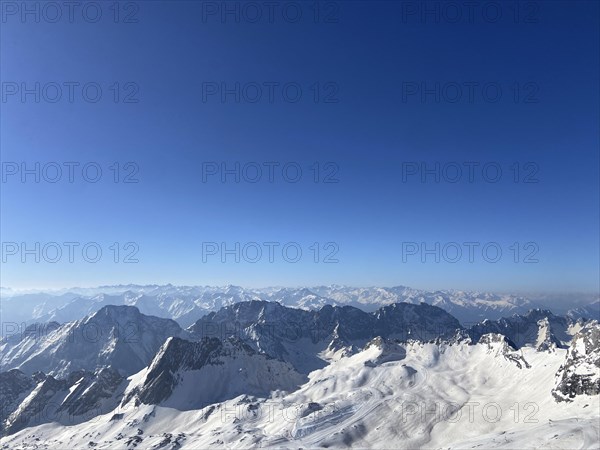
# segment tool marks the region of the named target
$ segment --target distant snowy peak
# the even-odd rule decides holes
[[[262,299],[270,301],[275,301],[287,306],[297,307],[303,309],[319,309],[326,305],[338,305],[339,303],[334,299],[322,296],[316,293],[312,290],[308,288],[282,288],[274,290],[273,292],[263,292],[257,293],[256,297]]]
[[[523,312],[531,307],[531,302],[524,297],[511,295],[461,291],[447,290],[430,291],[414,289],[407,286],[359,288],[337,286],[321,287],[311,289],[322,296],[333,300],[340,304],[348,304],[364,308],[376,308],[395,303],[404,302],[416,304],[425,303],[442,308],[459,319],[461,322],[476,321],[486,318],[495,319],[517,312]]]
[[[289,363],[303,374],[324,366],[332,358],[352,354],[376,336],[388,339],[427,341],[443,338],[447,341],[465,341],[477,343],[484,334],[503,334],[517,350],[527,345],[543,352],[566,347],[586,321],[557,316],[546,310],[538,309],[496,320],[485,320],[465,329],[456,318],[441,308],[427,304],[396,303],[382,307],[370,313],[348,305],[340,306],[325,305],[318,310],[287,307],[277,302],[254,299],[228,305],[197,320],[188,330],[184,330],[173,320],[143,314],[137,307],[125,305],[106,305],[82,319],[61,325],[54,322],[43,325],[30,325],[24,332],[0,340],[0,363],[5,369],[17,368],[28,374],[41,370],[55,376],[65,376],[76,370],[93,370],[105,366],[118,367],[125,376],[138,372],[152,361],[157,351],[169,337],[179,337],[194,340],[210,337],[223,338],[238,337],[251,346],[254,351]],[[238,288],[230,288],[231,292],[238,293]]]
[[[600,300],[596,300],[596,301],[586,305],[571,309],[567,312],[567,316],[573,319],[578,319],[583,318],[592,320],[596,320],[600,321]]]

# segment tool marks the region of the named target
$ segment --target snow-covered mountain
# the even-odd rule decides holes
[[[306,310],[286,307],[276,302],[252,300],[224,307],[203,317],[187,330],[182,330],[175,321],[142,314],[136,307],[107,305],[81,319],[61,325],[56,322],[31,325],[23,332],[0,339],[0,365],[3,370],[18,369],[30,375],[37,371],[42,371],[54,376],[63,377],[76,370],[92,371],[105,366],[114,366],[124,375],[130,375],[147,366],[166,339],[171,336],[197,340],[207,337],[227,338],[232,337],[241,338],[257,352],[290,364],[303,374],[326,365],[332,357],[353,352],[375,336],[420,339],[431,339],[460,328],[459,322],[440,308],[424,304],[418,305],[403,303],[383,307],[371,314],[350,306],[337,307],[326,305],[318,310]]]
[[[473,445],[485,447],[537,448],[547,446],[558,448],[594,448],[599,438],[600,327],[597,322],[560,317],[540,308],[494,321],[487,320],[466,328],[443,309],[426,304],[397,303],[368,312],[349,306],[326,306],[313,310],[291,308],[272,301],[253,300],[226,306],[201,318],[187,330],[182,330],[173,320],[143,315],[133,306],[107,306],[83,319],[61,325],[54,323],[32,328],[28,335],[4,338],[0,343],[5,362],[0,377],[2,448],[141,448],[304,447],[464,448]],[[47,366],[49,375],[37,370]],[[72,339],[80,333],[87,339]]]
[[[452,332],[461,327],[460,322],[440,308],[424,304],[416,305],[405,303],[399,303],[383,307],[370,314],[352,306],[336,306],[326,305],[318,310],[305,310],[287,307],[275,302],[265,301],[252,301],[235,304],[206,315],[187,330],[197,339],[205,337],[238,337],[249,343],[257,351],[290,363],[300,372],[306,373],[326,365],[329,359],[345,354],[349,354],[364,346],[367,341],[377,336],[398,338],[428,340]]]
[[[137,308],[129,306],[105,306],[98,311],[82,319],[62,325],[51,323],[44,326],[32,325],[26,329],[25,333],[11,335],[0,340],[0,366],[3,370],[18,369],[29,375],[40,371],[59,377],[63,377],[74,371],[81,370],[93,371],[104,366],[114,366],[124,375],[129,375],[138,371],[147,366],[166,339],[171,336],[179,336],[184,332],[175,321],[141,314]]]
[[[296,389],[293,368],[279,365],[279,376],[270,375],[273,360],[252,351],[236,340],[224,343],[212,337],[199,342],[188,342],[175,338],[167,340],[149,367],[130,377],[112,392],[124,392],[120,404],[84,423],[76,416],[67,426],[59,420],[26,428],[3,437],[0,442],[5,448],[167,448],[171,449],[272,447],[277,448],[469,448],[474,445],[478,448],[596,448],[600,433],[598,418],[600,396],[583,393],[576,394],[570,402],[557,402],[552,393],[556,374],[564,363],[567,350],[558,348],[555,352],[537,351],[533,346],[515,350],[499,335],[485,334],[477,344],[439,342],[429,343],[414,341],[402,343],[376,337],[355,354],[333,360],[326,366],[312,372]],[[248,378],[236,370],[238,362],[235,357],[246,359],[241,368],[252,367],[261,378],[251,377],[249,386],[261,393],[236,395]],[[289,383],[287,389],[271,388],[271,384]],[[223,375],[229,377],[227,383],[218,378]]]

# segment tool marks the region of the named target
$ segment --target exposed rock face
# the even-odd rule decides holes
[[[257,351],[290,363],[300,372],[306,373],[324,366],[325,362],[315,355],[320,351],[337,351],[342,349],[349,354],[353,353],[357,347],[363,347],[369,340],[378,336],[403,340],[429,340],[460,328],[458,320],[438,307],[422,304],[399,303],[383,307],[371,314],[350,306],[342,307],[327,305],[317,311],[309,311],[284,307],[277,303],[261,301],[254,301],[236,304],[206,315],[188,329],[196,338],[209,337],[238,337],[249,343]],[[311,352],[305,352],[307,347],[311,348]]]
[[[585,325],[575,336],[567,352],[565,361],[559,369],[556,375],[557,379],[557,383],[552,393],[557,401],[570,401],[578,395],[596,395],[600,394],[600,325],[596,320]]]
[[[539,351],[551,351],[556,348],[566,348],[572,337],[570,332],[575,323],[572,319],[554,315],[550,310],[533,309],[523,315],[515,315],[497,320],[485,320],[470,327],[467,331],[475,343],[486,333],[501,334],[507,337],[516,349],[526,346],[534,347]]]
[[[242,394],[261,396],[267,396],[273,391],[279,389],[287,390],[294,389],[306,379],[298,373],[288,364],[258,353],[239,339],[231,337],[225,340],[214,338],[204,338],[198,342],[187,341],[179,338],[169,338],[159,351],[148,369],[143,381],[129,390],[121,404],[125,405],[135,398],[135,404],[169,405],[169,401],[174,397],[173,402],[180,409],[192,409],[232,398]]]
[[[564,347],[564,343],[560,341],[556,335],[553,331],[551,322],[549,318],[545,317],[537,322],[538,330],[538,335],[536,343],[536,351],[554,351],[554,349]]]
[[[37,384],[34,388],[18,407],[15,411],[10,414],[6,421],[6,433],[11,434],[27,426],[30,422],[35,423],[43,422],[50,418],[51,411],[46,407],[51,404],[52,399],[57,393],[67,390],[69,386],[67,380],[58,380],[48,375],[44,380]]]
[[[97,410],[104,399],[109,399],[113,397],[119,386],[124,380],[117,370],[111,367],[106,367],[99,370],[95,373],[81,371],[79,379],[76,381],[70,376],[71,386],[76,386],[65,399],[62,405],[60,406],[59,411],[65,411],[72,416],[77,416],[91,413],[92,417],[99,413]]]
[[[451,315],[441,308],[424,303],[417,305],[406,303],[397,303],[383,307],[373,313],[375,320],[373,335],[404,340],[411,340],[428,341],[434,339],[439,336],[452,332],[462,327],[456,318]]]
[[[27,376],[19,370],[14,369],[7,372],[0,373],[0,424],[4,424],[5,420],[12,411],[17,408],[19,401],[22,401],[24,395],[32,389],[35,384],[33,378]]]
[[[116,394],[123,379],[114,368],[103,368],[95,373],[83,371],[72,372],[68,377],[60,379],[38,372],[29,377],[17,370],[0,373],[0,394],[2,402],[1,434],[11,434],[26,427],[48,422],[55,421],[65,424],[70,424],[85,420],[112,409],[118,403]],[[112,398],[113,402],[109,401],[104,406],[103,401]]]
[[[212,361],[208,360],[222,347],[222,342],[216,338],[206,338],[198,343],[172,338],[163,345],[152,362],[145,380],[142,386],[134,388],[125,399],[124,404],[134,395],[138,396],[136,403],[159,404],[170,396],[178,382],[177,371],[182,370],[199,370],[206,364],[216,363],[216,358]]]

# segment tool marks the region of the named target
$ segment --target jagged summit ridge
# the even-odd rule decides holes
[[[327,305],[318,310],[304,310],[286,307],[277,303],[262,301],[250,301],[229,306],[204,316],[187,330],[196,338],[209,337],[225,338],[233,335],[246,341],[258,352],[267,354],[293,365],[299,372],[306,373],[324,366],[330,358],[354,353],[357,348],[361,348],[371,339],[378,336],[386,338],[428,340],[461,328],[459,321],[440,308],[425,304],[416,305],[405,303],[390,305],[371,313],[349,306],[335,306]]]

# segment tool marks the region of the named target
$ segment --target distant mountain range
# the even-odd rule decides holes
[[[142,313],[175,320],[183,327],[189,327],[205,314],[236,303],[253,300],[276,301],[285,306],[304,309],[319,309],[325,305],[340,306],[352,306],[371,312],[383,306],[401,302],[416,304],[424,303],[442,308],[466,325],[487,319],[494,320],[517,313],[524,313],[533,308],[550,309],[556,314],[577,318],[600,318],[600,299],[586,297],[574,303],[571,299],[561,304],[554,299],[550,308],[544,300],[535,301],[521,296],[459,291],[424,291],[401,286],[386,288],[358,288],[339,286],[322,286],[310,288],[277,288],[249,289],[236,286],[217,287],[158,285],[119,285],[94,288],[75,288],[61,291],[20,294],[4,289],[0,306],[3,325],[0,335],[5,335],[8,328],[39,322],[54,322],[63,323],[77,320],[98,310],[107,305],[124,305],[137,307]]]

